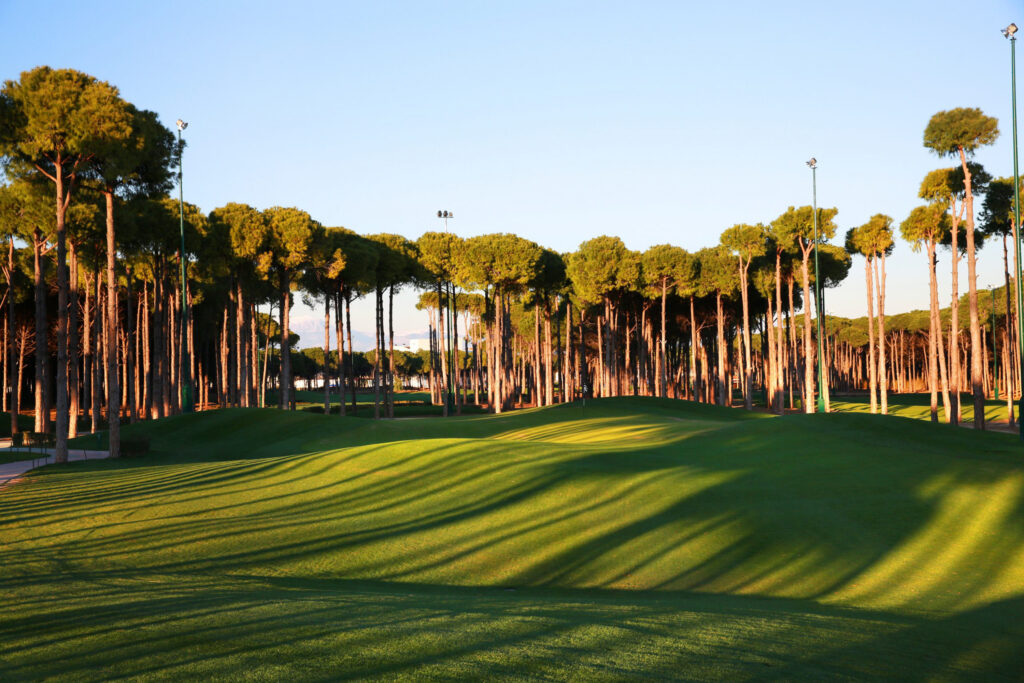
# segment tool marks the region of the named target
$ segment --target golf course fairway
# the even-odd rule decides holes
[[[148,434],[154,451],[142,458],[77,462],[38,470],[0,493],[0,680],[202,679],[315,680],[362,677],[620,679],[628,677],[706,679],[823,678],[1024,679],[1024,448],[1018,438],[899,418],[856,414],[770,416],[664,399],[621,398],[482,416],[384,421],[264,409],[229,409],[125,426],[124,435]]]

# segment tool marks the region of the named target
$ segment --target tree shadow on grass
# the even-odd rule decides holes
[[[375,443],[336,452],[297,454],[287,440],[279,458],[174,462],[148,472],[131,462],[41,476],[38,488],[0,497],[0,531],[10,612],[0,622],[21,654],[4,661],[27,661],[50,649],[55,667],[98,666],[144,674],[221,675],[247,660],[271,666],[263,651],[326,658],[330,671],[356,671],[360,675],[511,675],[517,665],[538,676],[558,670],[573,656],[574,675],[678,675],[679,666],[697,666],[701,646],[715,651],[705,677],[757,677],[762,666],[790,677],[839,674],[868,661],[870,673],[913,675],[933,665],[1004,674],[1018,664],[1008,644],[1022,644],[1007,615],[1019,606],[1024,580],[1014,558],[1024,544],[1021,467],[1004,438],[868,416],[798,416],[725,425],[717,431],[668,426],[654,441],[556,445],[572,424],[532,432],[543,440],[441,440]],[[377,600],[413,600],[391,618],[339,599],[362,586]],[[43,593],[64,591],[73,574],[89,571],[80,599],[54,601]],[[200,572],[211,584],[166,585],[165,573]],[[110,640],[121,638],[127,630],[144,663],[130,664],[131,647],[111,655]],[[221,590],[215,584],[238,586],[240,572],[265,576],[262,587]],[[135,584],[130,598],[117,595],[124,581],[162,585],[157,594]],[[515,587],[511,604],[494,588],[457,588],[470,583]],[[37,627],[67,634],[33,646]],[[432,590],[451,596],[418,617]],[[24,505],[34,506],[32,524],[10,523]],[[871,648],[884,649],[893,664],[871,663]],[[480,593],[498,607],[466,610]],[[702,599],[715,619],[703,622],[693,614]],[[727,605],[755,610],[735,624]],[[395,583],[369,584],[338,577],[387,578]],[[333,647],[351,648],[354,659],[324,654]],[[951,633],[970,626],[973,635],[958,645]],[[889,650],[898,630],[907,652]],[[859,606],[855,616],[827,601]],[[189,476],[176,479],[166,471],[184,467]],[[342,631],[362,633],[363,640],[345,640]],[[44,505],[62,502],[47,521]],[[188,648],[191,659],[165,655]],[[704,644],[707,629],[723,635]],[[118,614],[139,628],[118,626]],[[365,624],[345,620],[368,614]]]
[[[394,676],[590,678],[594,677],[723,678],[743,680],[848,676],[921,678],[975,676],[1017,678],[1021,672],[1021,599],[1004,601],[942,619],[824,606],[810,601],[678,592],[477,588],[349,580],[251,577],[98,574],[62,577],[60,583],[76,590],[59,603],[48,602],[57,586],[37,586],[0,620],[0,675],[6,678],[59,676],[81,680],[115,677],[243,676],[326,679]]]

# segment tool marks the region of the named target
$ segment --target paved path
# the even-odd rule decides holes
[[[33,460],[26,460],[4,463],[0,464],[0,489],[21,479],[26,472],[41,466],[54,463],[53,449],[42,449],[49,455],[44,455],[41,451],[39,457]],[[108,457],[108,451],[69,449],[69,461],[104,458]],[[0,448],[1,453],[11,448]]]

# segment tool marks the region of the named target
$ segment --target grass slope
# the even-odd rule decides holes
[[[896,416],[930,421],[930,393],[906,393],[902,394],[890,392],[888,396],[888,414]],[[833,398],[830,403],[832,412],[870,413],[870,398],[866,395],[844,396]],[[1005,395],[1001,400],[989,399],[985,400],[985,418],[987,422],[1007,423],[1008,416]],[[962,393],[960,397],[961,401],[961,422],[966,425],[972,424],[974,415],[973,398],[970,393]],[[946,420],[941,394],[938,397],[938,420],[942,422]],[[1017,411],[1017,401],[1013,401],[1014,411]]]
[[[41,469],[29,482],[0,493],[0,678],[229,677],[312,679],[363,676],[620,678],[624,676],[728,678],[856,676],[1020,678],[1024,673],[1024,471],[1018,441],[1012,437],[866,414],[800,415],[774,418],[660,399],[608,399],[494,416],[376,422],[271,410],[226,410],[125,427],[152,436],[155,452],[143,460],[83,462]]]

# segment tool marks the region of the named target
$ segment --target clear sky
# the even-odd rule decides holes
[[[841,232],[882,211],[900,222],[917,203],[919,180],[931,169],[945,164],[922,146],[922,133],[933,112],[960,106],[978,107],[1000,120],[1001,139],[976,157],[995,176],[1012,174],[1009,44],[998,31],[1013,20],[1024,26],[1024,6],[1008,1],[968,3],[939,0],[884,2],[439,2],[51,2],[0,0],[0,62],[4,79],[41,64],[79,69],[116,85],[136,106],[157,111],[168,126],[179,117],[188,121],[184,187],[186,199],[208,211],[233,200],[257,206],[298,206],[329,227],[340,225],[365,233],[396,232],[412,238],[438,226],[437,209],[454,210],[453,230],[464,236],[508,230],[563,252],[600,233],[618,235],[634,250],[669,241],[691,250],[715,244],[722,230],[738,222],[769,222],[791,205],[810,204],[811,178],[805,160],[818,157],[818,205],[837,207]],[[927,307],[925,260],[901,241],[889,263],[887,313]],[[828,312],[857,317],[865,311],[862,262],[857,258],[848,281],[827,296]],[[1001,246],[991,245],[980,252],[979,287],[1002,281]],[[408,295],[399,299],[396,330],[414,334],[427,326]],[[310,346],[323,335],[317,313],[303,307],[293,327]],[[354,326],[372,338],[372,303],[355,308]],[[948,306],[949,275],[939,282]],[[948,254],[941,255],[939,272],[948,271]]]

